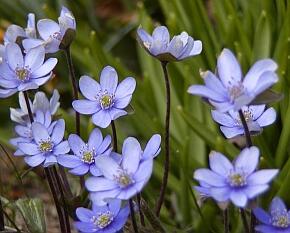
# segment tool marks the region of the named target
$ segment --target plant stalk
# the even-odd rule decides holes
[[[224,213],[224,231],[225,233],[229,233],[230,232],[229,229],[229,210],[230,209],[226,208],[223,213]]]
[[[162,68],[163,70],[166,89],[166,108],[165,129],[165,152],[164,171],[163,178],[160,191],[159,197],[157,201],[156,208],[156,213],[157,217],[159,217],[162,205],[164,201],[166,190],[167,185],[170,166],[170,104],[171,100],[170,95],[170,83],[167,68],[167,62],[161,62]]]
[[[245,211],[243,210],[245,209],[240,209],[241,216],[245,231],[245,233],[250,233],[249,227]]]
[[[70,47],[66,48],[68,49],[64,49],[67,62],[69,73],[70,78],[72,86],[73,96],[73,100],[78,100],[78,83],[75,74],[72,59],[70,49]],[[80,136],[80,115],[76,110],[75,112],[75,120],[76,134]]]
[[[253,144],[251,139],[251,135],[245,118],[242,110],[239,110],[239,114],[242,124],[244,128],[246,140],[246,143],[247,147],[251,147]],[[250,227],[250,231],[251,233],[255,233],[256,218],[252,211],[251,210]]]
[[[113,120],[112,119],[111,124],[113,139],[113,151],[117,152],[118,150],[117,140],[117,136],[115,124]]]
[[[134,207],[132,199],[129,200],[130,214],[133,227],[135,233],[136,233],[140,232],[138,231],[138,227],[135,216]]]
[[[68,213],[63,211],[63,209],[60,204],[58,199],[57,192],[57,187],[53,180],[53,178],[52,171],[49,169],[51,168],[44,168],[45,173],[47,178],[48,183],[53,197],[56,209],[58,214],[61,233],[70,233],[70,229],[69,231],[66,230],[70,228],[65,225],[67,225],[65,216],[69,214]],[[34,120],[30,104],[29,103],[29,99],[27,91],[24,91],[24,95],[26,104],[28,111],[29,118],[31,123],[33,123]]]

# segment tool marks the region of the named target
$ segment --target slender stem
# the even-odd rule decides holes
[[[74,197],[73,196],[72,191],[71,191],[69,183],[64,169],[62,166],[59,166],[59,171],[61,178],[61,185],[64,189],[65,195],[70,198]]]
[[[16,224],[4,210],[3,213],[8,221],[11,223],[18,233],[21,233],[21,231],[17,226]]]
[[[129,200],[130,214],[131,218],[133,227],[135,233],[138,233],[138,228],[136,220],[134,211],[134,207],[132,199]]]
[[[137,200],[139,212],[140,221],[142,226],[144,227],[145,225],[145,221],[143,213],[141,206],[141,200],[142,196],[141,198],[141,193],[138,193],[137,196]]]
[[[50,168],[44,168],[45,173],[47,178],[50,189],[53,197],[56,209],[58,214],[61,231],[62,233],[66,233],[69,231],[66,231],[67,228],[64,216],[68,214],[69,213],[63,212],[63,210],[60,204],[59,203],[56,189],[56,184],[54,183],[53,178],[51,173]],[[29,117],[31,124],[34,121],[32,112],[27,91],[24,91],[24,96]]]
[[[227,209],[229,208],[225,209],[223,213],[224,213],[224,233],[229,233],[230,232],[229,229],[229,209]]]
[[[245,118],[242,110],[239,110],[239,113],[240,119],[244,128],[246,140],[247,147],[251,147],[253,145],[252,142],[250,132]]]
[[[69,47],[63,51],[65,51],[65,53],[67,62],[69,73],[69,74],[71,81],[73,93],[73,100],[78,100],[78,83],[75,74],[72,59],[70,51],[70,47]],[[77,135],[80,135],[80,115],[76,110],[75,113],[75,121],[76,131]]]
[[[112,133],[113,135],[113,149],[116,153],[118,149],[117,142],[117,136],[115,124],[113,120],[111,122]]]
[[[55,166],[53,166],[52,169],[52,176],[53,174],[56,180],[57,185],[55,186],[59,188],[58,190],[60,194],[61,198],[61,200],[64,212],[67,213],[64,216],[64,217],[67,233],[69,233],[71,232],[70,227],[70,223],[68,213],[68,209],[67,204],[65,198],[64,192],[62,187],[63,187],[59,176],[58,174]]]
[[[250,233],[249,228],[249,227],[245,211],[243,210],[245,209],[240,209],[240,211],[242,219],[243,225],[244,225],[245,233]]]
[[[33,120],[33,115],[30,104],[29,100],[28,93],[27,91],[22,92],[24,93],[25,103],[26,101],[26,106],[28,111],[28,115],[31,123],[33,123],[34,119]]]
[[[253,144],[251,138],[250,132],[245,118],[242,110],[239,110],[239,115],[244,128],[246,139],[246,143],[247,147],[251,147]],[[256,218],[255,217],[252,211],[251,212],[250,227],[250,231],[251,233],[255,233]]]
[[[158,218],[159,216],[162,205],[164,201],[165,195],[168,179],[170,164],[170,83],[168,75],[167,66],[167,62],[161,62],[162,67],[164,75],[165,82],[166,88],[166,109],[165,130],[165,154],[164,171],[163,178],[162,182],[159,197],[156,206],[156,214]]]
[[[66,223],[64,215],[65,215],[63,210],[58,200],[57,191],[55,187],[54,182],[53,176],[51,172],[50,168],[44,168],[45,173],[49,184],[53,199],[54,199],[55,206],[58,214],[60,227],[61,231],[61,233],[66,233],[67,231]]]

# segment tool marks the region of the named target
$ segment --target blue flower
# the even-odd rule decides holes
[[[50,100],[46,97],[45,93],[40,91],[36,93],[34,98],[33,103],[29,100],[31,110],[32,110],[33,115],[38,111],[45,113],[48,111],[50,115],[54,115],[59,107],[60,105],[59,99],[60,97],[58,90],[54,90],[52,96]],[[11,120],[17,123],[24,125],[30,124],[27,107],[26,104],[23,92],[19,92],[19,104],[20,108],[10,108],[10,116]]]
[[[205,183],[209,191],[210,196],[218,202],[226,202],[230,200],[238,207],[245,207],[249,199],[252,199],[264,192],[269,188],[268,183],[277,175],[278,171],[277,169],[266,169],[258,171],[255,171],[259,161],[259,151],[257,147],[244,148],[236,159],[233,164],[223,155],[217,152],[211,152],[209,159],[210,169],[199,169],[194,172],[194,179],[198,180],[201,184],[203,188]]]
[[[95,159],[95,163],[102,173],[104,177],[91,177],[86,180],[86,187],[90,192],[90,199],[95,203],[103,205],[106,200],[111,198],[115,198],[123,200],[127,200],[134,196],[135,194],[140,192],[148,181],[152,173],[153,165],[153,159],[160,151],[160,136],[156,135],[151,138],[143,152],[139,143],[135,138],[131,137],[127,138],[124,142],[122,150],[122,160],[120,164],[108,156],[99,156]]]
[[[194,41],[194,39],[185,32],[183,32],[179,35],[173,37],[170,42],[170,36],[168,30],[165,26],[159,26],[154,29],[152,36],[147,33],[142,27],[137,30],[137,38],[140,43],[145,49],[149,54],[157,58],[161,61],[178,61],[200,54],[202,50],[202,43],[200,40]]]
[[[117,232],[122,229],[126,222],[128,218],[129,213],[129,209],[128,204],[121,208],[121,201],[116,199],[111,201],[104,206],[98,206],[93,204],[92,210],[81,207],[77,208],[76,213],[77,217],[80,221],[75,222],[75,227],[82,233],[113,233]]]
[[[241,107],[249,104],[260,94],[266,90],[279,80],[275,72],[277,65],[273,60],[267,59],[259,60],[253,65],[244,78],[242,78],[242,72],[239,64],[233,53],[229,49],[224,49],[218,58],[217,67],[217,76],[209,71],[202,74],[205,84],[206,85],[193,85],[189,87],[188,92],[191,94],[201,96],[205,98],[218,110],[222,112],[226,112],[230,110],[239,111]]]
[[[17,25],[10,25],[7,29],[4,36],[4,44],[6,45],[9,43],[15,43],[19,37],[22,38],[36,38],[35,20],[35,16],[33,13],[29,13],[31,14],[28,14],[27,27],[24,29],[21,27]]]
[[[270,206],[269,213],[260,208],[255,208],[254,210],[254,214],[256,217],[261,223],[261,224],[255,227],[255,230],[262,233],[290,233],[290,211],[288,211],[283,201],[279,197],[275,197],[272,201]]]
[[[59,24],[54,21],[50,19],[42,19],[37,22],[37,30],[40,36],[40,39],[36,38],[32,39],[31,38],[23,40],[23,46],[26,51],[28,51],[33,48],[37,47],[41,45],[44,46],[46,54],[47,53],[54,53],[58,51],[59,51],[59,47],[61,43],[66,32],[69,28],[75,30],[76,28],[76,24],[75,19],[72,13],[67,8],[63,7],[62,8],[61,13],[59,19],[58,17]]]
[[[262,127],[268,126],[274,122],[276,118],[276,112],[274,108],[270,108],[265,111],[265,105],[253,105],[247,106],[242,107],[242,110],[249,129],[250,133],[255,134],[262,132]],[[216,110],[212,110],[212,117],[217,123],[221,124],[220,128],[226,138],[232,138],[239,135],[244,135],[244,128],[240,119],[238,112],[231,110],[227,113],[223,113]]]
[[[82,76],[79,82],[80,90],[83,95],[86,99],[82,100],[75,100],[72,104],[74,109],[78,112],[82,114],[87,114],[92,115],[92,120],[94,124],[100,127],[104,128],[108,127],[112,120],[116,119],[127,114],[128,113],[124,110],[129,104],[136,86],[136,82],[134,78],[128,77],[125,79],[118,85],[118,76],[116,71],[113,67],[107,66],[102,70],[100,77],[100,84],[89,76]]]
[[[52,76],[52,71],[55,66],[57,62],[57,58],[50,58],[44,62],[45,56],[44,48],[41,46],[29,51],[24,57],[20,48],[17,44],[13,43],[9,43],[5,49],[5,56],[8,62],[4,61],[0,64],[0,85],[3,89],[0,88],[0,98],[4,98],[12,95],[18,91],[23,91],[32,89],[36,89],[40,86],[47,82]]]
[[[32,142],[33,140],[32,125],[29,120],[25,125],[20,125],[15,126],[15,131],[18,136],[18,137],[10,139],[9,143],[16,147],[18,147],[18,143],[23,142]],[[49,111],[43,112],[39,110],[35,113],[34,118],[34,122],[38,122],[46,127],[50,135],[51,134],[57,122],[56,120],[52,122],[51,115]],[[20,150],[18,148],[14,154],[16,156],[22,156],[25,154]]]
[[[57,156],[67,154],[70,150],[68,142],[63,140],[65,128],[65,123],[63,119],[58,120],[51,133],[49,133],[48,129],[43,125],[37,122],[32,123],[31,127],[32,131],[33,141],[31,142],[22,142],[18,143],[18,149],[26,155],[24,159],[26,163],[32,167],[35,167],[43,163],[43,167],[47,167],[56,163],[57,163]]]
[[[100,130],[96,128],[92,132],[89,138],[88,143],[84,143],[84,142],[79,136],[75,134],[71,134],[68,139],[69,145],[74,154],[72,155],[63,155],[58,157],[58,163],[67,168],[71,168],[70,173],[77,175],[83,175],[90,171],[91,174],[95,176],[101,176],[102,174],[100,170],[97,167],[95,163],[95,158],[101,155],[105,155],[109,156],[111,152],[110,143],[111,145],[111,136],[107,135],[104,139]],[[121,156],[118,157],[121,158]]]

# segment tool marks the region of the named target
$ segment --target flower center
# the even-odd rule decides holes
[[[133,183],[134,183],[134,181],[131,177],[125,170],[121,170],[121,172],[120,170],[118,176],[116,176],[114,177],[118,184],[122,187],[126,187]]]
[[[290,221],[287,215],[287,210],[286,210],[281,211],[283,212],[279,211],[272,213],[272,216],[271,221],[273,226],[282,228],[286,228],[290,226]]]
[[[245,89],[242,82],[241,81],[237,82],[233,80],[233,79],[232,77],[232,81],[228,81],[228,85],[229,84],[227,89],[228,89],[231,101],[233,101],[237,98],[241,96],[245,91]]]
[[[110,211],[106,211],[108,212],[98,214],[98,216],[93,216],[92,220],[95,225],[102,229],[108,226],[113,220],[113,215]]]
[[[237,172],[233,172],[235,173],[231,173],[228,177],[228,180],[229,184],[233,187],[242,187],[246,185],[247,184],[245,174]]]
[[[111,94],[106,91],[102,92],[104,93],[100,93],[98,94],[99,102],[100,104],[102,109],[107,109],[111,107],[114,103],[114,95]]]
[[[60,41],[62,40],[62,37],[60,32],[55,32],[54,34],[53,32],[52,38],[53,38]]]
[[[48,140],[42,140],[39,145],[39,150],[42,152],[51,152],[53,148],[53,144],[50,139],[46,139]]]
[[[17,67],[15,71],[15,73],[18,79],[23,82],[29,80],[31,72],[30,71],[29,67]]]
[[[84,151],[82,157],[82,161],[85,163],[90,164],[94,163],[94,156],[93,151]]]

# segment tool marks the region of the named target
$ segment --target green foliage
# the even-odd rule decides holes
[[[20,199],[15,202],[15,203],[23,217],[30,233],[45,233],[46,231],[45,219],[44,214],[44,209],[42,201],[38,199]]]
[[[77,21],[77,34],[72,50],[75,67],[78,75],[89,74],[97,78],[102,67],[109,64],[117,68],[120,78],[133,75],[137,80],[137,89],[133,99],[134,114],[116,121],[120,143],[126,136],[133,135],[145,141],[154,133],[162,133],[164,128],[165,108],[165,90],[161,67],[158,61],[147,54],[135,41],[136,28],[140,25],[150,32],[156,24],[165,24],[169,27],[171,35],[186,31],[195,38],[203,41],[203,51],[201,55],[179,63],[169,64],[169,73],[172,88],[171,149],[171,164],[166,204],[161,213],[161,219],[168,229],[184,229],[179,232],[222,232],[221,217],[220,211],[212,201],[202,206],[200,213],[188,185],[192,186],[192,173],[195,168],[207,166],[207,160],[210,150],[218,150],[233,158],[238,153],[238,149],[223,138],[210,116],[210,107],[197,97],[190,96],[187,92],[189,85],[202,82],[199,70],[215,70],[217,56],[224,47],[230,48],[237,54],[244,72],[258,59],[272,57],[279,65],[278,74],[281,80],[273,89],[284,94],[284,99],[274,105],[278,115],[276,124],[265,129],[263,133],[255,138],[255,144],[260,147],[262,154],[262,166],[272,168],[277,167],[281,169],[281,173],[270,191],[258,200],[264,205],[272,197],[277,194],[286,200],[289,205],[290,165],[289,153],[290,125],[289,87],[290,83],[289,63],[290,21],[290,5],[288,0],[178,0],[140,1],[135,5],[129,0],[122,1],[126,12],[138,16],[127,22],[118,22],[118,15],[104,21],[95,14],[95,1],[35,0],[2,0],[0,11],[2,27],[8,26],[7,21],[25,26],[26,13],[35,12],[38,18],[47,17],[56,18],[58,14],[57,10],[63,4],[67,5],[75,14]],[[56,73],[57,79],[44,88],[50,93],[52,88],[58,88],[62,94],[62,108],[58,113],[67,120],[67,132],[74,131],[73,114],[67,110],[70,106],[70,87],[68,83],[68,74],[62,53]],[[143,195],[150,205],[154,206],[162,177],[163,153],[156,159],[154,174]],[[16,98],[1,101],[0,115],[8,122],[8,106],[17,106]],[[7,142],[12,133],[11,124],[2,124],[0,142]],[[237,211],[233,210],[231,216],[234,227],[233,232],[243,232]],[[82,122],[82,134],[87,135],[92,126],[84,116]],[[211,227],[206,226],[210,219]],[[39,215],[39,223],[43,223]]]

